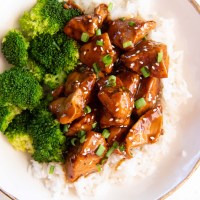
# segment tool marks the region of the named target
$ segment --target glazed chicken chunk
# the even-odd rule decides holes
[[[142,75],[142,69],[148,71],[152,77],[163,78],[167,78],[168,76],[168,71],[169,59],[167,51],[167,46],[164,44],[149,40],[142,42],[135,47],[136,48],[132,50],[128,52],[127,52],[121,56],[121,60],[127,68],[131,69],[132,71],[136,72],[140,75]]]
[[[163,119],[162,114],[162,110],[160,106],[155,107],[157,108],[152,109],[147,112],[142,116],[140,118],[133,126],[129,131],[129,132],[126,137],[125,142],[126,152],[128,156],[128,157],[132,157],[134,155],[132,155],[134,148],[139,147],[145,144],[151,143],[155,143],[158,139],[162,131],[162,121]]]
[[[65,94],[66,97],[61,97],[50,103],[49,108],[51,112],[55,115],[62,125],[63,124],[67,124],[80,117],[84,114],[84,109],[90,98],[91,92],[95,84],[96,80],[96,75],[93,73],[84,72],[86,73],[73,72],[68,76],[68,80],[66,81]]]
[[[84,64],[85,64],[91,68],[95,67],[93,66],[95,65],[100,68],[100,72],[101,71],[108,74],[112,72],[113,66],[113,64],[116,60],[117,55],[116,54],[115,50],[114,50],[107,33],[105,33],[99,36],[95,36],[90,43],[84,44],[80,49],[80,61]]]
[[[107,150],[107,146],[105,138],[99,133],[91,131],[86,134],[86,141],[78,146],[73,147],[72,151],[68,154],[66,161],[65,167],[66,167],[67,180],[70,182],[74,182],[76,180],[81,176],[85,176],[91,173],[99,171],[98,170],[97,165],[101,160],[104,156]],[[98,154],[98,149],[100,148],[102,149],[101,154]]]
[[[94,14],[86,15],[79,16],[71,19],[67,24],[64,29],[65,34],[75,39],[76,40],[81,41],[81,37],[83,33],[87,33],[89,37],[93,37],[95,34],[97,29],[101,27],[103,22],[106,18],[108,15],[108,6],[105,4],[101,4],[94,10]]]
[[[131,18],[127,19],[118,19],[111,22],[110,23],[108,31],[108,33],[110,37],[112,43],[118,47],[123,50],[129,50],[133,49],[135,45],[147,35],[151,30],[155,28],[156,24],[154,21],[145,21],[134,18]]]

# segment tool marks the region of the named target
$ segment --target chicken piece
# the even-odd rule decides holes
[[[69,153],[67,157],[65,166],[66,168],[66,175],[67,179],[69,182],[73,182],[77,180],[80,176],[87,176],[87,175],[98,171],[97,165],[101,160],[104,156],[107,150],[107,147],[105,139],[101,134],[96,132],[91,131],[87,133],[85,142],[77,147],[74,147]],[[104,146],[104,150],[103,152],[100,156],[96,155],[96,153],[100,145]]]
[[[98,97],[101,102],[112,116],[115,118],[125,119],[129,117],[130,117],[132,111],[134,107],[134,104],[133,99],[129,90],[125,89],[122,87],[115,86],[113,87],[103,87],[100,91],[99,90]]]
[[[63,124],[67,124],[80,117],[83,115],[84,108],[89,101],[91,96],[92,88],[93,90],[96,80],[96,75],[93,73],[88,72],[90,73],[85,72],[85,73],[74,72],[69,75],[69,76],[66,83],[65,84],[65,95],[68,97],[61,97],[50,103],[49,108],[51,112],[55,115],[62,125]]]
[[[68,132],[66,132],[66,135],[69,136],[74,136],[78,131],[83,130],[87,132],[91,130],[92,130],[92,126],[95,121],[96,121],[94,112],[90,112],[92,113],[87,114],[84,116],[78,119],[71,124],[68,130]]]
[[[90,43],[89,43],[82,45],[79,51],[80,53],[80,61],[90,67],[93,68],[94,63],[99,67],[101,71],[108,74],[111,73],[111,72],[113,68],[113,64],[116,60],[117,56],[116,53],[113,48],[108,35],[109,34],[105,33],[99,36],[95,36]]]
[[[156,27],[156,22],[152,21],[145,21],[133,18],[123,20],[119,19],[112,21],[109,26],[108,33],[110,37],[112,44],[114,44],[121,49],[125,50],[129,50],[133,49],[135,45],[147,35],[150,31]]]
[[[130,121],[130,116],[125,118],[115,118],[108,112],[106,108],[103,108],[102,112],[101,110],[100,123],[101,128],[107,128],[112,126],[119,127],[127,127],[129,125]]]
[[[73,71],[75,72],[70,73],[65,84],[65,89],[64,93],[66,97],[67,96],[75,91],[79,88],[82,92],[83,93],[83,97],[86,101],[86,103],[88,103],[91,92],[94,87],[96,80],[96,75],[94,73],[88,72],[82,72],[84,73]]]
[[[142,42],[136,46],[134,50],[127,52],[121,56],[121,60],[127,68],[131,69],[132,71],[136,72],[140,75],[142,74],[141,69],[141,68],[145,66],[149,70],[150,74],[150,76],[160,78],[166,78],[168,77],[168,73],[169,57],[167,51],[167,46],[164,44],[149,40]]]
[[[107,16],[109,12],[108,11],[108,6],[105,4],[101,4],[93,11],[96,13],[89,15],[84,15],[72,18],[67,24],[64,28],[64,30],[65,34],[71,37],[76,40],[81,40],[82,33],[87,33],[89,37],[93,37],[94,36],[97,29],[101,27],[103,22]]]
[[[64,94],[64,88],[65,90],[64,85],[62,85],[58,87],[52,92],[52,96],[55,100],[56,99],[60,97]]]
[[[161,106],[157,106],[157,107],[151,110],[150,110],[142,116],[140,118],[133,126],[129,131],[129,132],[126,137],[125,142],[126,152],[129,158],[133,156],[132,153],[134,149],[134,148],[139,147],[145,144],[157,142],[162,131],[162,123],[163,121],[162,110]]]
[[[140,84],[136,95],[135,96],[136,101],[137,99],[144,98],[146,105],[138,109],[135,108],[134,110],[138,116],[140,116],[144,114],[146,112],[151,109],[156,105],[157,101],[158,97],[159,99],[159,94],[161,87],[160,79],[152,77],[147,77],[149,78],[144,78],[142,79]]]
[[[123,72],[118,74],[117,77],[119,77],[123,83],[124,87],[128,89],[131,93],[134,98],[135,93],[136,94],[138,86],[139,86],[140,78],[141,77],[137,74],[133,72],[125,71]]]
[[[70,123],[74,120],[82,116],[83,115],[83,111],[86,104],[85,105],[85,100],[83,97],[83,92],[79,89],[78,89],[73,93],[71,94],[67,97],[62,97],[57,99],[50,103],[49,108],[50,111],[54,114],[61,124],[66,124]]]

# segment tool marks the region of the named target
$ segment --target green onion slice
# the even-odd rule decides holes
[[[97,127],[97,122],[94,122],[92,125],[92,127],[93,129]]]
[[[89,34],[85,32],[83,32],[81,36],[81,41],[83,42],[87,42],[89,39]]]
[[[75,142],[77,141],[77,138],[72,138],[71,140],[71,144],[74,146],[76,146]]]
[[[157,62],[160,63],[162,61],[163,57],[163,52],[162,51],[158,53],[157,58]]]
[[[111,54],[108,54],[102,58],[102,60],[106,67],[108,67],[111,63],[112,65],[112,61],[113,61],[111,56],[109,55]]]
[[[80,138],[80,142],[81,144],[85,142],[86,140],[86,135],[84,135]]]
[[[110,76],[109,76],[107,85],[108,87],[112,87],[116,86],[116,76],[112,75]]]
[[[126,48],[130,46],[134,46],[133,45],[132,41],[128,41],[123,43],[123,48]]]
[[[119,145],[119,149],[121,152],[125,151],[125,145],[121,145],[120,147]]]
[[[141,68],[141,72],[144,77],[146,78],[150,76],[150,72],[148,68],[145,66]]]
[[[104,146],[100,144],[96,152],[97,157],[98,156],[102,156],[105,150],[105,147]]]
[[[81,129],[78,133],[78,138],[80,138],[86,134],[86,131],[82,130]]]
[[[84,109],[84,113],[87,114],[91,113],[92,110],[91,110],[90,106],[87,105]]]
[[[65,126],[64,124],[63,131],[64,133],[68,132],[70,126],[71,125],[67,124]]]
[[[96,32],[97,37],[98,36],[101,35],[101,29],[97,29]]]
[[[125,21],[127,19],[125,17],[121,17],[120,19],[121,21]]]
[[[113,8],[113,3],[109,3],[108,7],[108,11],[111,12]]]
[[[145,106],[146,104],[146,102],[144,98],[141,98],[135,101],[135,106],[138,110],[139,109]]]
[[[135,26],[135,22],[134,21],[130,21],[129,23],[128,21],[128,25],[132,27],[133,26]]]
[[[102,166],[99,164],[96,165],[98,172],[101,172],[102,170]]]
[[[107,139],[110,135],[110,133],[108,129],[104,129],[102,133],[102,136]]]
[[[116,141],[115,141],[110,149],[107,151],[106,156],[108,159],[110,156],[117,147],[118,149],[119,143]]]
[[[51,165],[49,169],[49,174],[53,174],[55,169],[55,166]]]
[[[96,75],[98,76],[98,75],[100,71],[100,69],[98,65],[96,64],[98,63],[94,63],[93,65],[93,69]]]
[[[96,43],[96,45],[101,46],[105,45],[104,44],[104,42],[100,40],[97,40]]]

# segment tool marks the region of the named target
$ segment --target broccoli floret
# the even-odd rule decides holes
[[[5,132],[5,136],[6,135],[8,140],[13,146],[15,148],[18,150],[32,154],[34,153],[33,142],[32,138],[28,132],[27,130],[27,126],[30,122],[30,113],[26,111],[25,111],[18,115],[17,115],[9,125]]]
[[[70,17],[74,17],[78,15],[83,14],[79,10],[71,8],[70,7],[68,11],[64,9],[62,3],[57,0],[38,0],[36,4],[29,12],[25,12],[21,19],[20,20],[20,25],[23,32],[26,36],[33,38],[39,34],[48,33],[52,35],[57,32],[63,28],[67,21],[71,19]]]
[[[56,89],[56,88],[64,83],[66,79],[66,73],[64,71],[60,71],[62,72],[57,74],[58,75],[49,74],[45,74],[44,80],[43,80],[45,85],[46,85],[52,90]]]
[[[47,34],[43,34],[30,41],[30,56],[40,64],[45,67],[47,73],[55,74],[55,75],[59,73],[64,69],[67,73],[74,69],[78,62],[79,54],[79,50],[78,52],[79,47],[77,42],[76,41],[72,39],[67,37],[64,33],[58,33],[54,35]]]
[[[1,74],[0,75],[0,105],[13,105],[23,110],[28,109],[32,109],[37,106],[43,94],[43,90],[41,86],[40,86],[38,82],[31,73],[19,67],[14,67],[9,70],[6,71]]]
[[[0,131],[4,132],[7,128],[10,123],[14,118],[17,115],[21,113],[21,109],[17,108],[19,107],[11,106],[2,106],[4,107],[0,107]]]
[[[37,81],[41,82],[43,79],[46,72],[45,73],[45,68],[40,65],[37,64],[34,60],[30,59],[29,59],[26,66],[23,68],[25,69],[32,73],[32,74],[35,78],[36,80],[37,78]]]
[[[9,63],[16,66],[24,66],[27,64],[28,54],[27,50],[29,45],[29,44],[25,39],[21,33],[17,30],[10,30],[3,39],[2,42],[2,52]]]
[[[40,107],[39,110],[37,108],[33,113],[33,117],[29,125],[28,124],[28,129],[32,137],[33,141],[34,152],[32,156],[36,161],[41,162],[50,162],[54,161],[57,162],[64,161],[64,157],[63,155],[65,151],[66,147],[66,139],[60,129],[60,124],[53,118],[51,113],[44,109],[42,111]]]

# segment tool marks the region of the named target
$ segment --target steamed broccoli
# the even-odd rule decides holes
[[[40,86],[38,82],[31,73],[19,67],[14,67],[9,70],[5,71],[4,73],[0,74],[0,105],[4,105],[6,106],[13,105],[23,110],[28,109],[32,109],[36,106],[37,106],[43,94],[43,90],[41,86]]]
[[[66,139],[60,129],[60,124],[53,118],[51,113],[45,109],[41,110],[41,107],[39,110],[37,109],[34,111],[32,120],[31,121],[28,125],[28,129],[33,141],[34,152],[32,156],[36,161],[41,162],[50,162],[52,161],[59,162],[64,160],[63,154],[65,151],[66,146],[65,145]]]
[[[5,131],[8,126],[15,116],[21,113],[21,109],[17,108],[19,107],[11,106],[7,106],[1,107],[0,105],[0,131],[3,131],[1,132]]]
[[[27,64],[28,54],[27,50],[29,45],[29,44],[25,39],[21,33],[20,31],[16,30],[10,30],[3,39],[2,42],[2,52],[9,63],[16,66],[24,66]]]
[[[20,25],[23,32],[26,36],[33,38],[39,34],[48,33],[52,35],[62,29],[68,20],[72,19],[70,18],[83,14],[80,10],[72,8],[65,10],[62,3],[57,0],[38,0],[36,4],[29,12],[25,12],[21,19],[20,20]]]
[[[59,73],[64,69],[67,73],[74,69],[78,62],[79,55],[78,48],[78,43],[74,40],[70,38],[69,38],[63,33],[58,33],[54,35],[47,34],[43,34],[30,41],[30,56],[39,63],[46,68],[47,73],[55,74],[55,75]]]
[[[43,81],[45,85],[46,85],[52,90],[56,89],[56,88],[64,83],[66,79],[66,73],[63,71],[61,71],[61,72],[55,75],[51,74],[45,74]]]
[[[32,138],[28,132],[27,127],[27,126],[30,122],[30,113],[26,111],[25,111],[18,115],[17,115],[9,125],[4,134],[6,135],[8,140],[13,146],[15,148],[18,150],[25,152],[27,151],[28,153],[32,154],[34,153],[33,142]]]

